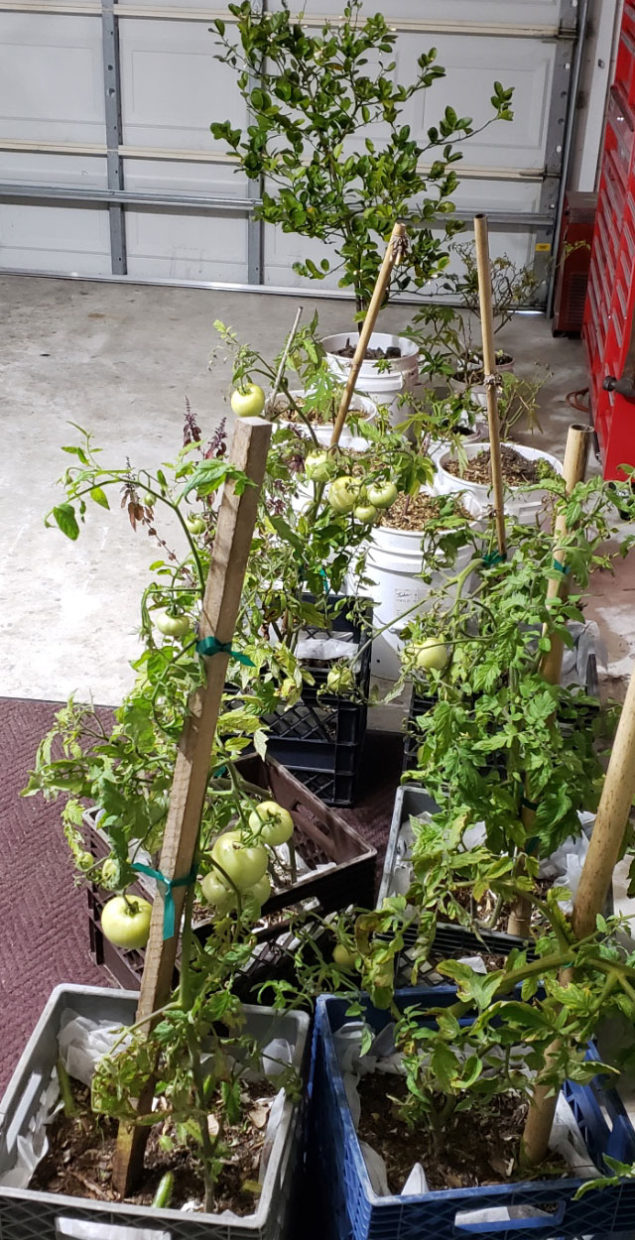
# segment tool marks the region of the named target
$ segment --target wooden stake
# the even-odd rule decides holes
[[[566,444],[563,471],[566,495],[569,495],[577,483],[583,481],[586,473],[591,438],[592,428],[574,424],[569,427]],[[541,672],[549,684],[558,684],[560,680],[563,652],[563,643],[560,637],[552,634],[550,650],[541,662]],[[566,566],[566,551],[557,544],[567,535],[566,517],[564,513],[559,513],[556,519],[554,531],[554,559],[564,570]],[[569,586],[568,575],[563,571],[550,578],[547,585],[547,601],[566,596]]]
[[[494,342],[491,278],[489,256],[487,218],[482,214],[477,214],[474,219],[475,242],[478,278],[484,371],[487,403],[493,500],[499,554],[504,557],[506,553],[505,519],[498,407],[498,394],[496,380],[496,362]]]
[[[330,447],[336,447],[339,441],[359,373],[376,320],[383,301],[386,289],[394,266],[399,264],[407,242],[405,225],[398,221],[393,229],[359,338],[334,425]]]
[[[579,941],[595,931],[597,915],[602,913],[613,872],[620,852],[635,791],[635,671],[631,677],[621,714],[592,834],[574,902],[571,922],[575,938]],[[545,1087],[538,1087],[531,1105],[523,1138],[524,1161],[531,1166],[537,1166],[546,1157],[557,1097],[548,1097]],[[557,1056],[558,1044],[556,1040],[549,1049],[548,1058]],[[572,979],[568,971],[559,980],[567,985]]]
[[[563,471],[566,495],[569,495],[576,484],[585,478],[590,442],[590,428],[575,424],[569,427],[566,444]],[[526,939],[530,936],[532,904],[526,896],[519,896],[510,913],[507,926],[507,933]],[[556,634],[550,634],[551,646],[541,662],[541,672],[547,682],[555,686],[560,680],[564,645],[561,637]],[[566,552],[558,543],[566,536],[567,530],[565,513],[559,513],[556,519],[554,534],[554,560],[565,569]],[[547,584],[547,601],[563,596],[568,592],[569,584],[567,574],[563,571],[556,577],[550,577]],[[521,819],[529,836],[531,832],[536,811],[524,805],[521,809]]]
[[[270,423],[256,418],[237,420],[229,461],[253,481],[239,496],[232,482],[224,487],[203,603],[199,637],[215,636],[222,643],[231,643],[239,608],[247,560],[251,545],[272,428]],[[187,876],[192,868],[209,775],[210,759],[230,654],[222,651],[206,659],[206,683],[190,698],[189,711],[178,748],[159,870],[169,880]],[[164,900],[160,888],[154,901],[147,949],[136,1020],[145,1020],[166,1003],[170,995],[178,944],[178,932],[186,891],[185,886],[173,889],[177,933],[167,941],[163,939]],[[121,1123],[113,1167],[113,1184],[122,1199],[141,1173],[144,1149],[150,1128]],[[155,1086],[151,1079],[137,1102],[137,1110],[144,1115],[150,1110]],[[149,1033],[154,1025],[149,1020],[146,1027]]]

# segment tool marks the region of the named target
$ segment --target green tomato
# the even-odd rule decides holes
[[[361,497],[362,485],[355,477],[343,475],[337,478],[331,483],[328,493],[328,502],[332,510],[338,514],[347,514],[353,510]]]
[[[150,492],[145,492],[141,497],[141,503],[146,507],[152,509],[156,502],[156,498]]]
[[[271,882],[268,874],[264,874],[261,879],[250,888],[246,894],[247,897],[253,897],[254,900],[257,900],[260,906],[264,905],[270,897],[272,892]]]
[[[212,856],[238,890],[242,892],[253,886],[266,873],[268,862],[268,853],[262,845],[247,846],[243,844],[240,831],[231,831],[223,834],[215,842],[212,849]]]
[[[333,463],[327,451],[313,451],[308,454],[305,460],[304,466],[306,475],[309,479],[321,482],[328,480],[332,472],[332,467]]]
[[[330,693],[342,695],[351,692],[355,686],[355,678],[352,668],[346,664],[340,664],[332,667],[327,676],[326,687]]]
[[[373,505],[376,509],[387,509],[394,503],[398,495],[398,491],[394,482],[389,482],[381,484],[378,483],[369,485],[367,489],[367,496],[369,504]]]
[[[205,901],[214,907],[220,916],[224,916],[236,907],[236,893],[224,883],[218,871],[212,870],[200,880],[201,892]]]
[[[283,807],[273,801],[264,801],[257,805],[249,817],[249,829],[266,844],[273,846],[281,845],[289,840],[293,834],[294,826],[291,814]]]
[[[439,637],[429,637],[414,647],[416,668],[420,670],[429,670],[433,669],[441,671],[446,667],[449,660],[449,652],[447,647]]]
[[[258,384],[250,383],[234,390],[230,402],[232,410],[238,417],[256,417],[262,413],[265,403],[265,395],[263,390]]]
[[[163,634],[169,636],[182,636],[188,633],[192,627],[190,619],[188,616],[182,614],[178,615],[163,611],[156,611],[153,615],[153,621],[157,629]]]
[[[101,882],[107,888],[116,888],[120,883],[120,864],[114,857],[109,857],[104,860],[101,869]]]
[[[333,961],[342,968],[347,969],[353,969],[355,966],[356,957],[355,953],[351,951],[343,944],[337,944],[333,951]]]
[[[83,871],[89,870],[95,862],[95,859],[91,853],[87,850],[81,850],[75,854],[75,861],[78,868]]]
[[[190,533],[195,535],[204,532],[206,528],[206,521],[202,516],[193,514],[185,516],[185,523]]]
[[[151,903],[140,897],[119,895],[112,898],[104,905],[101,916],[101,929],[106,938],[116,946],[127,950],[144,948],[148,942],[152,909]]]
[[[374,524],[378,517],[378,511],[376,507],[369,503],[365,503],[354,508],[353,516],[361,523],[368,524]]]

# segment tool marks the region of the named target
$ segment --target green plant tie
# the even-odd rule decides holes
[[[194,866],[185,877],[170,880],[159,871],[140,863],[132,863],[132,869],[155,879],[164,889],[163,941],[171,939],[175,933],[175,907],[173,895],[173,889],[191,885],[195,882],[197,870]]]
[[[482,561],[485,566],[493,566],[499,563],[506,561],[506,553],[501,553],[497,551],[486,554],[483,556]]]
[[[230,642],[222,642],[213,636],[209,636],[200,640],[196,644],[196,651],[201,655],[208,656],[212,656],[218,653],[225,653],[232,657],[242,664],[247,666],[254,667],[254,663],[247,655],[232,648]]]
[[[555,559],[553,561],[553,568],[564,575],[568,574],[570,571],[570,567],[567,565],[562,563]]]
[[[523,795],[521,798],[521,806],[533,811],[537,810],[540,802],[535,802]]]

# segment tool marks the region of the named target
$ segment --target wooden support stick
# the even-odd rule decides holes
[[[574,902],[571,922],[576,940],[582,939],[595,931],[597,915],[602,913],[613,872],[620,852],[635,791],[635,671],[630,680],[621,714],[592,834]],[[538,1087],[532,1101],[523,1138],[524,1159],[529,1166],[538,1165],[546,1157],[557,1097],[548,1097],[546,1087]],[[547,1057],[556,1057],[558,1046],[557,1040],[551,1047]],[[560,980],[566,985],[572,978],[568,971]]]
[[[494,340],[491,277],[489,255],[487,219],[482,213],[474,217],[474,224],[484,368],[488,418],[491,474],[498,549],[499,554],[504,557],[506,553],[505,519],[498,407],[498,393],[496,381],[496,362]]]
[[[397,222],[393,229],[359,338],[334,425],[330,447],[336,447],[339,441],[361,366],[365,356],[369,340],[374,328],[379,311],[383,302],[386,289],[394,266],[400,262],[406,242],[406,231],[403,223]]]
[[[252,481],[239,496],[232,482],[225,485],[219,512],[200,625],[200,638],[215,636],[220,643],[231,643],[239,608],[247,560],[251,545],[272,427],[270,423],[254,418],[237,421],[229,460]],[[178,748],[159,870],[170,881],[191,874],[209,775],[210,759],[230,653],[220,652],[206,659],[206,683],[190,698],[189,709]],[[178,932],[186,891],[185,886],[173,889],[177,932],[171,939],[163,939],[164,899],[160,888],[153,903],[152,917],[136,1021],[145,1020],[165,1004],[170,995],[178,944]],[[149,1128],[121,1123],[113,1167],[113,1182],[120,1197],[124,1197],[140,1174]],[[150,1110],[155,1085],[151,1079],[136,1104],[141,1115]],[[148,1021],[146,1028],[150,1031],[154,1022]]]
[[[584,480],[588,459],[592,428],[574,424],[569,427],[566,444],[563,471],[566,495],[570,494],[576,484]],[[541,662],[541,672],[549,684],[558,684],[560,680],[563,652],[563,641],[558,635],[552,634],[550,650]],[[567,535],[566,518],[565,513],[559,513],[556,519],[554,531],[554,561],[564,570],[566,566],[566,551],[557,544]],[[557,577],[550,577],[547,586],[547,601],[566,596],[569,586],[568,577],[564,571],[559,571]]]

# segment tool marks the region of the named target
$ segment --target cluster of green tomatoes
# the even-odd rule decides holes
[[[309,452],[305,461],[305,474],[310,480],[324,483],[330,481],[327,494],[327,501],[331,509],[338,515],[352,514],[359,522],[373,524],[378,520],[382,510],[386,510],[393,505],[398,495],[398,488],[393,481],[374,481],[364,482],[363,478],[359,478],[352,475],[341,475],[333,477],[335,462],[327,450]]]
[[[229,830],[217,837],[209,855],[212,866],[200,881],[201,896],[212,908],[216,917],[221,918],[237,910],[254,922],[259,919],[262,907],[270,897],[272,888],[268,872],[270,857],[269,849],[285,844],[291,839],[294,827],[292,815],[275,801],[262,801],[250,812],[248,820],[248,835],[239,829]],[[142,897],[127,893],[114,896],[104,906],[101,916],[101,929],[106,938],[117,947],[127,950],[144,948],[148,942],[152,909],[151,903]],[[108,880],[109,870],[117,864],[107,859],[102,869],[103,879]]]

